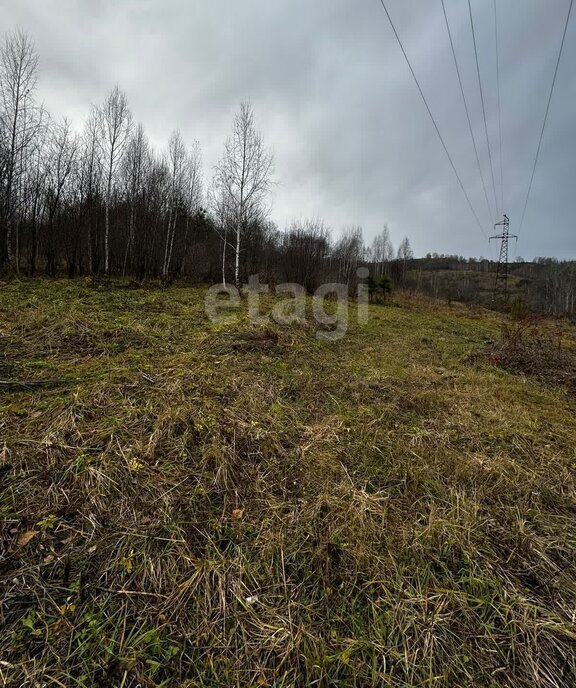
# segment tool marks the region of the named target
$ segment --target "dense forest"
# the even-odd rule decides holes
[[[153,150],[142,124],[135,122],[124,93],[115,86],[101,105],[91,107],[80,132],[70,121],[53,117],[37,100],[38,57],[31,39],[18,31],[5,37],[0,54],[0,271],[12,275],[123,276],[141,281],[152,276],[167,281],[180,277],[196,282],[245,282],[248,275],[257,273],[267,282],[298,282],[311,291],[322,282],[345,282],[354,291],[358,265],[370,265],[375,276],[389,275],[394,285],[422,291],[433,296],[475,302],[487,302],[488,281],[496,266],[491,261],[432,255],[416,260],[406,237],[395,251],[387,227],[367,247],[360,227],[347,227],[336,238],[320,219],[295,221],[282,232],[269,218],[270,198],[274,182],[273,157],[260,136],[250,104],[241,104],[219,162],[206,181],[199,142],[187,145],[178,131],[172,132],[165,150]],[[531,263],[520,261],[510,267],[516,286],[535,310],[576,315],[576,263],[540,258]]]

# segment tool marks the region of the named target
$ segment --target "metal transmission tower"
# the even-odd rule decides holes
[[[508,302],[508,280],[509,270],[508,255],[509,239],[512,238],[517,240],[518,236],[509,234],[509,226],[510,222],[508,216],[504,214],[503,221],[496,223],[494,227],[503,227],[502,233],[491,237],[490,240],[501,240],[501,246],[493,295],[493,301],[505,304]]]

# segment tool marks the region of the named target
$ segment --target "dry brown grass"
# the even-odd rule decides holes
[[[98,290],[81,283],[22,282],[0,289],[0,354],[5,376],[32,381],[80,379],[72,384],[0,390],[0,455],[2,528],[0,678],[6,686],[406,686],[567,687],[576,684],[574,608],[576,603],[576,405],[563,388],[509,373],[480,359],[469,365],[469,355],[497,336],[501,316],[397,296],[393,306],[374,306],[369,326],[354,325],[342,342],[319,342],[310,327],[253,329],[247,321],[215,329],[202,317],[202,290]]]
[[[548,384],[564,386],[569,392],[576,393],[576,347],[574,343],[574,325],[564,320],[547,321],[540,317],[529,316],[517,321],[505,322],[502,327],[502,334],[499,341],[490,343],[483,352],[489,361],[517,374],[532,376]]]

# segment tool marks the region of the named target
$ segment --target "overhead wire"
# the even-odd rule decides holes
[[[547,106],[541,131],[531,176],[527,194],[524,205],[519,230],[519,234],[522,229],[529,200],[533,184],[535,173],[537,166],[543,138],[546,126],[551,103],[557,78],[560,63],[562,55],[573,4],[573,0],[570,0],[570,3],[561,42],[551,87],[548,99]]]
[[[498,117],[499,137],[499,146],[500,176],[501,208],[503,212],[505,207],[504,198],[504,179],[503,170],[502,137],[501,99],[500,80],[500,68],[499,45],[498,17],[497,6],[497,0],[494,0],[494,18],[495,38],[496,60],[497,92]]]
[[[464,89],[460,70],[455,50],[453,39],[445,6],[445,1],[441,0],[442,7],[446,26],[448,34],[457,75],[465,110],[470,134],[472,141],[483,190],[491,221],[494,222],[494,215],[489,200],[484,177],[482,170],[476,139],[474,135],[469,109]]]
[[[435,119],[407,54],[384,0],[379,0],[386,14],[397,41],[415,82],[421,97],[424,103],[447,157],[456,176],[463,193],[479,227],[483,234],[487,238],[486,233],[480,221],[459,174]]]
[[[481,101],[485,132],[490,168],[496,211],[497,216],[498,214],[498,202],[496,193],[496,189],[490,142],[488,131],[486,112],[479,62],[475,28],[471,4],[471,0],[468,0],[469,13],[472,32],[473,44],[475,56],[477,72]]]

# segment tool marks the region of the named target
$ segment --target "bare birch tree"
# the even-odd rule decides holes
[[[46,112],[40,111],[40,124],[38,133],[31,146],[26,172],[24,213],[27,219],[30,231],[29,244],[28,273],[32,277],[36,271],[40,239],[40,231],[46,208],[46,193],[47,181],[50,169],[48,153],[51,141],[49,134],[49,118]]]
[[[139,123],[134,131],[127,146],[122,166],[126,197],[129,209],[128,224],[128,233],[122,273],[125,277],[132,249],[134,244],[137,206],[143,195],[145,184],[145,174],[151,160],[150,146],[142,124]]]
[[[86,239],[88,266],[89,272],[93,274],[96,270],[99,263],[99,241],[96,235],[96,226],[94,209],[101,194],[103,182],[103,163],[102,148],[100,144],[101,128],[101,116],[98,108],[93,107],[86,121],[82,136],[79,192],[81,207],[81,213],[86,216],[87,228],[87,235]]]
[[[115,186],[118,169],[130,137],[132,126],[132,118],[125,94],[116,86],[107,97],[100,110],[101,143],[105,167],[105,213],[104,252],[105,274],[108,275],[110,271],[109,246],[110,238],[110,207]]]
[[[399,261],[401,268],[401,279],[403,283],[406,275],[408,261],[413,259],[414,256],[408,237],[405,237],[400,244],[398,249],[397,256],[397,260]]]
[[[168,165],[170,177],[170,192],[168,222],[166,236],[162,274],[165,279],[168,274],[170,266],[175,234],[179,211],[182,205],[184,193],[184,185],[186,166],[186,147],[179,131],[174,131],[170,137],[168,148]]]
[[[0,50],[0,134],[4,140],[0,146],[3,150],[3,163],[5,179],[1,217],[4,231],[4,240],[2,250],[6,257],[8,263],[18,271],[17,249],[14,249],[14,238],[18,246],[18,236],[14,237],[16,225],[16,211],[27,156],[32,142],[38,130],[38,119],[34,101],[34,94],[37,78],[38,57],[31,39],[24,33],[18,31],[8,35]]]
[[[355,286],[356,280],[356,271],[358,264],[362,257],[364,247],[361,227],[350,227],[345,229],[341,237],[334,247],[333,256],[334,260],[337,261],[337,276],[339,281],[342,281],[350,287]]]
[[[203,195],[202,172],[202,159],[200,143],[196,140],[188,153],[186,160],[184,177],[183,200],[185,215],[185,228],[182,249],[182,254],[180,268],[182,271],[189,252],[190,236],[190,228],[191,220],[196,217],[201,208]]]
[[[378,265],[377,277],[382,277],[385,272],[389,272],[389,264],[394,258],[394,251],[391,240],[388,226],[385,224],[381,233],[374,238],[372,246],[372,261]]]
[[[221,261],[222,285],[226,288],[226,273],[227,251],[227,247],[235,248],[228,242],[228,234],[233,224],[232,213],[230,206],[229,198],[225,188],[222,187],[220,178],[217,171],[208,192],[208,201],[215,223],[214,228],[220,239],[221,243],[221,251],[220,255]]]
[[[273,165],[273,155],[264,145],[262,137],[255,127],[253,110],[248,103],[243,103],[235,117],[232,136],[226,141],[224,155],[216,169],[217,187],[224,196],[222,200],[232,213],[236,233],[234,278],[236,287],[240,289],[240,256],[242,235],[251,221],[264,218],[267,212],[266,201],[272,181]]]
[[[78,152],[78,136],[72,132],[70,121],[65,119],[60,123],[55,123],[52,128],[48,153],[49,157],[46,187],[46,207],[47,223],[45,240],[46,248],[46,272],[50,275],[56,275],[56,257],[57,253],[56,240],[54,236],[54,223],[66,191],[66,186],[74,169]]]
[[[414,258],[414,256],[408,237],[405,237],[402,241],[398,249],[397,257],[399,261],[400,260],[405,262]]]

